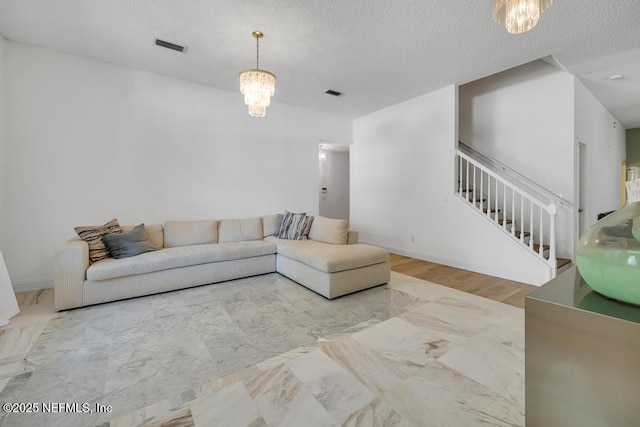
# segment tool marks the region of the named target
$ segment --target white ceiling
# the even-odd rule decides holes
[[[277,74],[278,80],[274,100],[346,117],[353,118],[454,83],[463,84],[552,54],[566,70],[578,76],[626,128],[640,127],[640,0],[556,0],[533,30],[522,35],[511,35],[491,20],[492,0],[450,0],[446,1],[402,0],[232,0],[0,0],[0,34],[8,39],[188,80],[232,91],[238,90],[237,72],[255,66],[255,42],[250,33],[256,29],[266,33],[260,44],[261,67]],[[154,46],[155,37],[189,47],[187,53],[183,54]],[[323,94],[328,88],[345,93],[340,98]],[[613,74],[623,74],[623,79],[613,82],[607,78]]]

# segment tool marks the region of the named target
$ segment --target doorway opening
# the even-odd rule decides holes
[[[349,190],[350,182],[349,178],[350,174],[350,158],[349,145],[337,143],[328,143],[324,142],[319,144],[319,165],[320,177],[319,200],[319,215],[330,218],[349,220],[349,206],[350,200]]]
[[[587,216],[588,211],[587,208],[587,145],[581,142],[578,142],[578,146],[577,153],[578,157],[577,162],[576,180],[578,188],[576,192],[577,196],[577,202],[576,206],[577,210],[577,231],[576,242],[581,235],[585,232],[588,226],[587,221],[588,217]]]

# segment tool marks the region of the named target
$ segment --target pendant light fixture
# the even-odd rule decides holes
[[[506,27],[507,31],[512,34],[520,34],[528,31],[535,27],[540,17],[546,9],[550,7],[554,0],[494,0],[493,11],[493,17],[495,22]]]
[[[240,83],[240,91],[244,96],[244,101],[248,108],[249,115],[256,117],[264,117],[266,113],[266,107],[270,105],[270,97],[274,95],[276,76],[272,73],[268,71],[259,69],[259,39],[265,35],[261,32],[255,30],[252,34],[256,39],[256,68],[243,71],[237,76]]]

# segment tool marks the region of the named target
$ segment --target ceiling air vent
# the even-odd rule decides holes
[[[157,39],[156,38],[155,43],[158,47],[159,46],[173,50],[184,53],[187,49],[183,46],[171,43],[163,40]]]
[[[330,89],[325,92],[325,93],[330,95],[337,96],[341,96],[342,94],[343,93],[333,90]]]

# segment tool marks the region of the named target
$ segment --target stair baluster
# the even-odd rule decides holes
[[[511,208],[512,216],[511,218],[512,222],[511,232],[512,236],[515,236],[515,190],[512,189],[512,193],[511,191],[512,197],[512,204]]]
[[[555,277],[556,270],[555,247],[557,205],[553,202],[549,204],[542,202],[535,197],[491,170],[462,151],[458,150],[458,184],[456,194],[478,210],[505,232],[549,265],[551,277]],[[549,223],[549,237],[545,236],[545,224],[547,216]],[[550,241],[549,245],[545,246],[544,241],[547,237]],[[520,197],[520,203],[516,202],[516,197]],[[549,250],[545,257],[545,249]],[[519,217],[519,224],[515,219]],[[528,217],[528,224],[524,221]],[[540,216],[539,221],[536,215]]]

